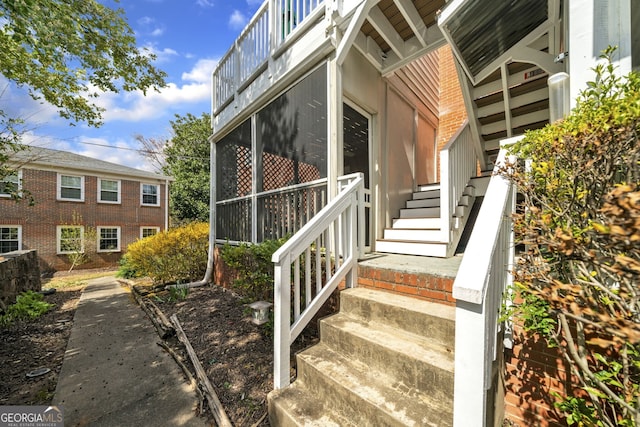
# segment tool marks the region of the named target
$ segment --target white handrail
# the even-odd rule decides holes
[[[440,152],[440,159],[441,203],[440,210],[442,237],[442,241],[451,242],[452,220],[459,202],[464,194],[467,185],[472,177],[476,176],[477,168],[477,159],[473,144],[472,135],[468,121],[465,121],[456,133]]]
[[[506,151],[503,147],[499,153],[495,168],[456,277],[453,287],[453,295],[456,301],[455,363],[454,402],[454,427],[484,426],[488,409],[488,393],[492,387],[493,365],[500,347],[497,337],[498,333],[498,319],[503,293],[511,283],[511,273],[514,257],[513,232],[511,222],[511,216],[515,208],[515,189],[511,182],[498,171],[506,164],[507,156]],[[502,146],[512,144],[521,136],[503,141]],[[508,161],[513,162],[515,158],[509,157]]]
[[[356,224],[364,224],[364,216],[359,207],[364,201],[364,177],[360,173],[358,178],[353,181],[277,251],[273,254],[274,272],[274,389],[280,389],[290,384],[290,345],[318,311],[342,280],[346,280],[346,287],[354,287],[357,281],[358,235]],[[300,278],[302,257],[304,265],[304,288],[301,288]],[[322,278],[322,249],[324,249],[326,278]],[[316,269],[315,288],[312,282],[311,271],[313,261]],[[292,305],[294,314],[292,325],[291,318]],[[303,302],[301,296],[303,290],[305,298]],[[294,299],[292,300],[292,286]]]

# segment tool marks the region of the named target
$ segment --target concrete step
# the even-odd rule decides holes
[[[418,191],[413,193],[412,198],[414,200],[422,199],[435,198],[439,198],[440,196],[440,190],[439,188],[437,189],[428,190],[422,191]]]
[[[436,207],[440,207],[440,198],[439,197],[435,198],[425,198],[413,200],[406,201],[406,208],[413,208]]]
[[[306,350],[298,355],[298,377],[306,389],[312,391],[331,411],[359,426],[447,426],[452,424],[452,406],[451,397],[440,399],[436,396],[417,389],[395,377],[374,369],[362,361],[346,356],[323,343]]]
[[[440,229],[441,224],[441,220],[438,216],[437,218],[397,218],[392,220],[392,228],[417,229]]]
[[[300,380],[296,380],[292,385],[280,390],[273,390],[267,396],[270,426],[289,427],[357,427],[357,425],[346,419],[338,414],[329,407],[324,399],[319,399],[318,394],[314,391],[310,391]]]
[[[433,340],[449,351],[453,351],[455,335],[455,307],[429,302],[401,295],[366,288],[358,287],[342,291],[340,297],[340,304],[341,312],[355,318],[368,322],[382,323],[390,327],[399,328],[411,333]],[[410,323],[406,319],[411,319]]]
[[[400,209],[400,218],[432,218],[440,216],[440,205],[435,207],[420,208],[410,209]]]
[[[383,240],[407,240],[429,242],[441,240],[442,234],[439,229],[409,229],[393,228],[384,230]]]
[[[320,320],[321,342],[346,358],[355,360],[367,366],[369,370],[384,374],[394,379],[395,382],[429,395],[436,399],[445,401],[453,396],[453,369],[454,361],[452,349],[440,345],[431,339],[380,323],[367,322],[358,318],[341,313]]]
[[[447,244],[440,242],[409,241],[403,240],[389,240],[384,239],[380,240],[376,240],[376,251],[378,252],[425,256],[442,257],[447,257]]]

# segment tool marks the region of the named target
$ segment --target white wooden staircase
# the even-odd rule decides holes
[[[392,220],[392,227],[384,230],[383,238],[376,241],[376,252],[439,257],[447,257],[452,255],[455,251],[458,239],[451,237],[461,235],[461,228],[463,228],[475,200],[475,188],[473,184],[467,185],[462,197],[459,201],[450,221],[446,221],[441,218],[441,203],[440,184],[431,184],[422,186],[412,195],[412,199],[406,202],[406,207],[400,210],[400,217]],[[450,230],[443,230],[443,224],[449,224]],[[458,230],[460,233],[451,233]]]

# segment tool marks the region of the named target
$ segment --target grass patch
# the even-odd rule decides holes
[[[59,277],[55,277],[48,279],[42,280],[42,289],[49,289],[64,290],[74,288],[80,288],[86,286],[89,280],[104,277],[111,276],[115,273],[112,271],[103,271],[99,272],[85,273],[80,272],[72,275]]]

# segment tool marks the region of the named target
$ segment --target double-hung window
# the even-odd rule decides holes
[[[2,225],[0,228],[0,253],[4,253],[21,250],[22,248],[21,234],[22,234],[21,226],[13,225]]]
[[[120,227],[109,227],[101,226],[97,227],[98,245],[97,252],[120,252]]]
[[[103,203],[108,203],[119,204],[120,202],[121,184],[119,180],[114,180],[102,179],[98,178],[98,202]]]
[[[141,239],[147,237],[152,236],[156,234],[160,231],[160,227],[141,227],[140,232],[140,237]]]
[[[84,176],[76,176],[72,175],[58,174],[58,200],[73,201],[84,201]]]
[[[22,171],[18,170],[11,173],[0,180],[0,197],[12,197],[17,195],[21,188]]]
[[[141,183],[141,204],[144,206],[160,206],[160,189],[159,185],[155,184],[151,184]]]
[[[59,254],[84,253],[84,226],[72,226],[64,225],[62,226],[57,226],[57,253]]]

